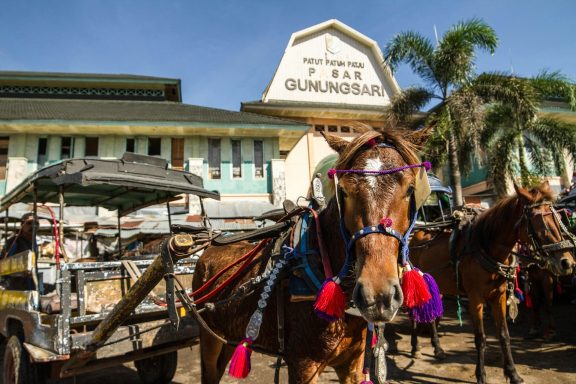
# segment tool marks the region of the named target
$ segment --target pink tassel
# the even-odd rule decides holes
[[[341,287],[331,278],[325,279],[325,281],[319,291],[314,306],[314,310],[318,316],[330,322],[343,318],[346,304],[346,297]]]
[[[402,287],[404,298],[404,305],[409,308],[413,308],[422,305],[431,299],[431,295],[428,289],[428,287],[422,275],[417,270],[411,269],[408,265],[408,271],[405,272],[402,277]]]
[[[253,342],[251,338],[246,338],[239,344],[237,346],[232,357],[229,368],[229,375],[237,379],[242,379],[247,377],[250,372],[251,368],[251,364],[250,359],[252,351],[249,347]]]
[[[373,349],[376,344],[377,344],[378,340],[377,332],[374,331],[372,334],[371,346]]]

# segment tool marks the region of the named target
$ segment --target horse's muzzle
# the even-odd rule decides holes
[[[574,261],[567,257],[560,259],[561,274],[560,272],[560,274],[565,276],[566,275],[571,275],[573,271],[576,266],[576,264]]]
[[[392,320],[397,313],[403,302],[403,296],[401,287],[398,279],[390,279],[386,285],[387,289],[381,292],[375,292],[371,286],[358,281],[353,292],[353,299],[354,303],[364,318],[369,322],[387,322]]]

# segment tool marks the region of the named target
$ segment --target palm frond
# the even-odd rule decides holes
[[[541,100],[550,99],[559,99],[563,101],[568,102],[572,110],[576,110],[576,103],[575,86],[567,76],[558,71],[542,70],[539,74],[530,79],[531,84],[538,93],[538,95]]]
[[[477,49],[483,50],[493,53],[497,46],[498,40],[495,31],[482,20],[476,18],[465,21],[461,21],[450,28],[443,36],[434,54],[433,67],[436,78],[443,87],[447,88],[451,85],[462,85],[470,79],[474,75],[474,70],[475,53]]]
[[[431,99],[435,95],[425,88],[412,87],[404,90],[395,96],[391,101],[389,112],[392,118],[401,123],[406,121],[416,113],[420,111]]]
[[[434,50],[432,43],[429,39],[413,31],[403,32],[393,37],[386,45],[384,49],[384,55],[385,61],[393,72],[394,72],[399,64],[404,63],[409,64],[413,71],[427,81],[431,78],[431,61]]]

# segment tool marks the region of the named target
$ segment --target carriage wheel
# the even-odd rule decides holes
[[[37,384],[43,382],[42,378],[38,377],[37,367],[30,362],[30,358],[28,353],[23,346],[19,338],[13,335],[8,340],[3,349],[3,363],[2,382],[5,384]]]
[[[133,361],[138,372],[139,377],[143,384],[166,384],[171,382],[176,372],[178,356],[176,351],[140,360]]]

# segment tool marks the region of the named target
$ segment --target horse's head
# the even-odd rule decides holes
[[[354,303],[366,320],[372,322],[391,321],[404,301],[399,279],[398,265],[402,242],[399,237],[406,235],[411,223],[411,202],[414,194],[416,178],[419,172],[424,172],[412,148],[412,144],[398,133],[389,133],[383,134],[369,129],[351,142],[330,134],[324,134],[328,144],[340,155],[331,173],[335,179],[331,182],[335,189],[335,197],[330,200],[328,208],[337,209],[339,213],[341,230],[347,244],[349,261],[355,274],[355,285],[352,296]],[[412,135],[416,141],[417,135]]]
[[[552,273],[556,275],[568,275],[572,273],[576,265],[573,254],[575,237],[567,229],[563,223],[560,216],[551,203],[552,199],[552,193],[547,181],[539,186],[529,190],[524,189],[515,185],[516,192],[524,207],[522,222],[525,227],[520,233],[521,240],[531,245],[538,254],[541,264]]]

